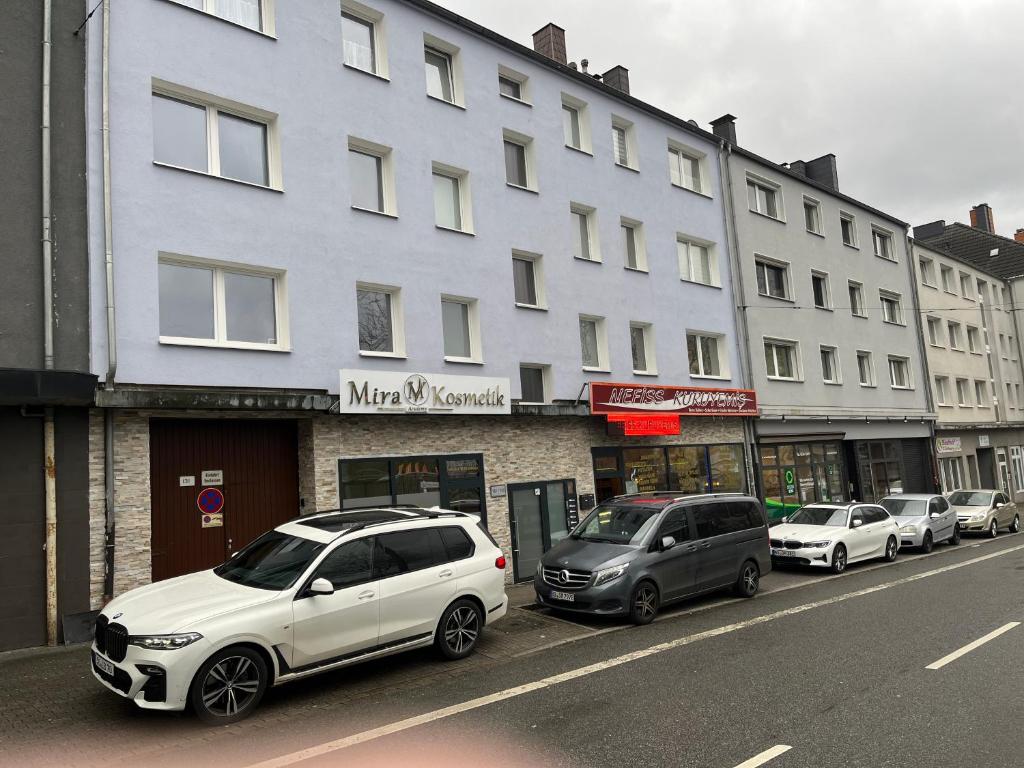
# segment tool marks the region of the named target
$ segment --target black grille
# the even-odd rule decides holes
[[[119,624],[107,624],[104,634],[105,637],[103,650],[106,656],[111,660],[115,662],[120,662],[125,658],[127,651],[129,635],[125,627]]]
[[[100,614],[96,620],[94,630],[94,637],[97,648],[101,653],[106,653],[106,632],[108,621],[106,616]]]
[[[770,546],[776,548],[782,548],[783,544],[782,540],[778,539],[770,539]]]
[[[787,549],[800,549],[802,545],[800,541],[785,541],[783,546]]]

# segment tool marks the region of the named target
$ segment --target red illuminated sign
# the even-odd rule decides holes
[[[675,414],[608,414],[607,422],[621,424],[624,436],[655,436],[678,435],[680,432],[679,415]]]
[[[755,416],[758,412],[756,393],[752,390],[739,389],[662,386],[597,382],[589,382],[591,414],[678,415]]]

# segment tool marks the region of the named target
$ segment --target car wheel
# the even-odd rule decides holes
[[[645,625],[651,623],[657,614],[659,606],[659,599],[658,590],[651,581],[641,581],[634,589],[630,597],[629,612],[630,621],[637,625]]]
[[[449,605],[441,616],[435,638],[435,644],[442,657],[451,660],[461,659],[473,652],[478,641],[482,625],[481,612],[477,605],[468,599],[460,599]]]
[[[1013,520],[1009,528],[1009,533],[1018,533],[1020,530],[1020,519],[1019,515],[1015,515]]]
[[[890,536],[887,541],[885,550],[884,559],[887,562],[892,562],[896,559],[898,548],[898,544],[896,539],[894,536]]]
[[[189,697],[192,707],[199,719],[206,723],[220,725],[232,723],[247,717],[256,707],[264,694],[268,683],[268,669],[263,657],[254,649],[242,647],[230,647],[215,654],[202,665],[192,682]]]
[[[847,564],[847,552],[845,546],[841,544],[837,544],[833,552],[832,561],[830,568],[833,573],[838,574],[842,573],[846,570]]]
[[[926,554],[930,553],[933,549],[933,536],[931,531],[926,531],[924,535],[923,541],[921,547],[921,551]]]
[[[743,564],[737,581],[734,587],[734,591],[737,595],[742,597],[751,598],[755,596],[758,590],[760,576],[759,569],[756,563],[748,560]]]
[[[954,530],[949,542],[952,545],[959,545],[961,540],[961,531],[959,523],[954,523]]]
[[[998,525],[997,521],[995,517],[993,517],[990,524],[988,531],[990,538],[996,538],[998,535]]]

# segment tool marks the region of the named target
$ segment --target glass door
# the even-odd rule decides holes
[[[568,496],[575,491],[575,480],[559,480],[509,485],[510,515],[512,527],[513,575],[516,582],[525,581],[533,578],[539,560],[545,552],[569,534],[568,513],[569,509]]]

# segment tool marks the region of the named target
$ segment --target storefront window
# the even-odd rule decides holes
[[[706,452],[704,446],[680,446],[668,448],[668,490],[691,494],[703,493],[707,492],[707,480],[708,476]]]
[[[394,463],[393,485],[397,503],[424,507],[439,506],[441,499],[437,459],[415,459]]]
[[[663,448],[632,448],[622,450],[623,462],[625,471],[626,493],[633,493],[640,492],[646,493],[667,489],[667,478],[665,453]]]
[[[744,461],[742,447],[737,445],[721,445],[708,448],[712,492],[742,492],[746,490]]]
[[[844,488],[845,479],[841,454],[841,444],[837,442],[818,442],[760,446],[759,453],[761,459],[760,472],[766,508],[770,519],[778,519],[794,511],[803,504],[818,502],[840,502],[845,500]]]
[[[342,463],[340,472],[341,484],[342,508],[349,508],[393,503],[390,486],[389,460],[366,459]]]
[[[901,451],[898,443],[893,441],[858,442],[857,451],[862,491],[864,496],[863,501],[876,501],[890,494],[902,493],[903,487]]]
[[[482,513],[481,489],[477,488],[453,488],[449,490],[447,503],[443,504],[445,508],[461,512],[478,515]]]
[[[596,448],[592,450],[598,502],[622,493],[647,493],[666,490],[686,494],[714,492],[747,492],[744,448],[740,444],[710,446],[666,446],[635,448]]]
[[[480,475],[480,460],[477,458],[460,458],[458,459],[447,459],[445,462],[446,471],[448,479],[475,478]]]

